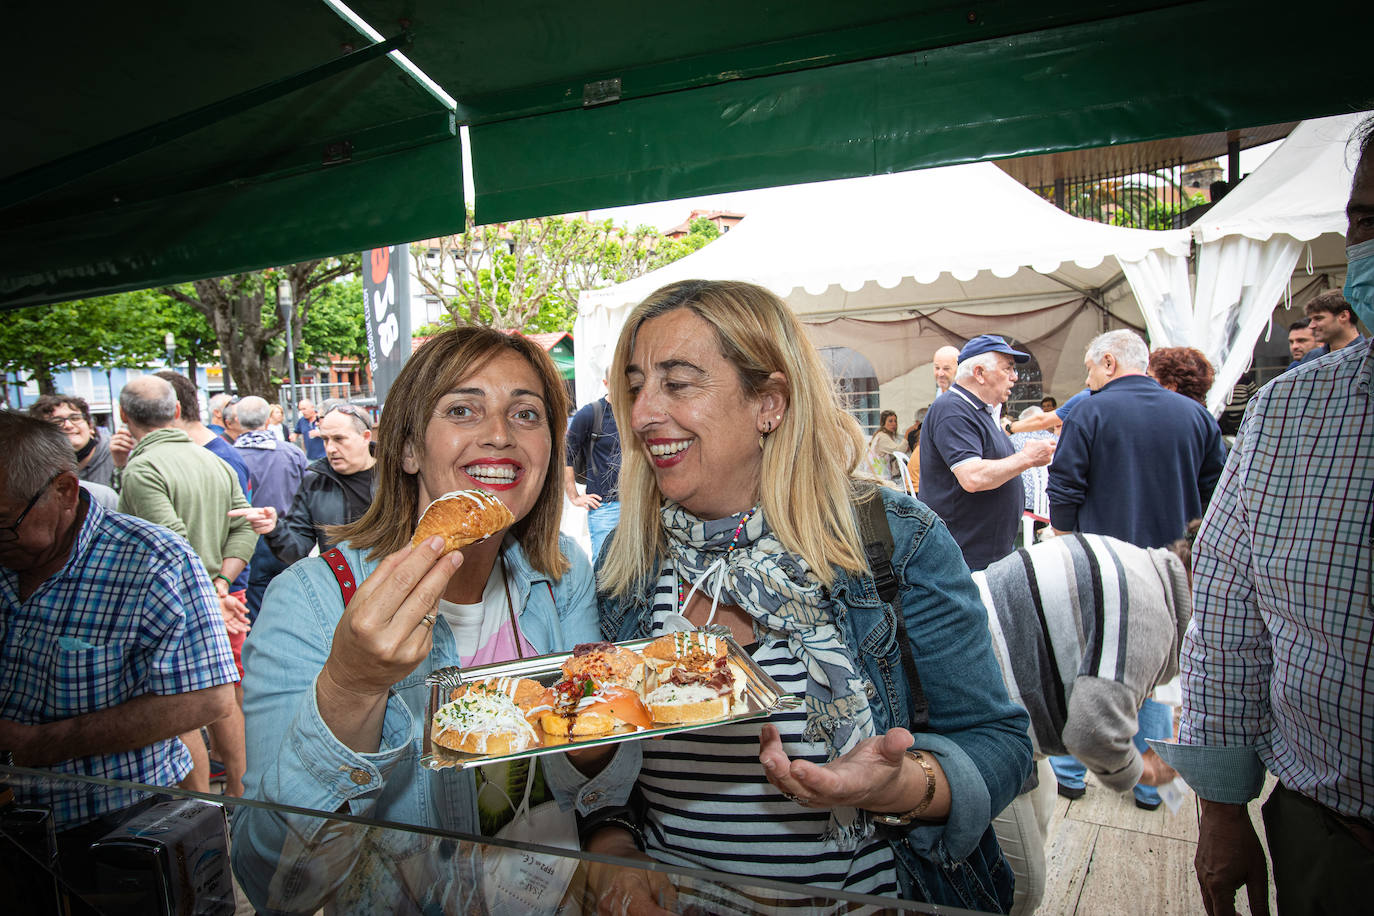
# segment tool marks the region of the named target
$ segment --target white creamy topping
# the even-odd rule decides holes
[[[719,698],[715,690],[704,685],[697,685],[681,686],[670,684],[663,684],[652,691],[644,698],[647,703],[656,705],[683,704],[715,700]]]
[[[441,706],[434,716],[434,723],[438,727],[465,735],[513,732],[525,736],[532,742],[537,742],[537,736],[523,714],[508,696],[480,692],[471,692],[458,699]]]

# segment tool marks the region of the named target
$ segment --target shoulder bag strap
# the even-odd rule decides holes
[[[328,563],[331,571],[337,580],[345,608],[358,588],[350,565],[341,550],[334,547],[320,556]]]
[[[896,578],[891,559],[895,545],[880,495],[875,487],[855,505],[867,561],[880,598],[893,607],[901,662],[908,689],[909,728],[914,734],[929,730],[929,706],[914,659],[899,597],[900,585]]]

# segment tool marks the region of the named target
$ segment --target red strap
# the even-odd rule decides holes
[[[346,608],[357,589],[353,572],[346,558],[338,548],[333,548],[320,556],[326,560],[338,583],[345,608]]]

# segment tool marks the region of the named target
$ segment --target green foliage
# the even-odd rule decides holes
[[[668,240],[648,226],[626,229],[608,220],[592,221],[582,217],[557,216],[472,228],[463,234],[432,240],[430,245],[412,245],[413,274],[425,293],[438,299],[449,313],[449,320],[416,330],[421,337],[458,324],[475,324],[534,332],[571,331],[580,292],[624,282],[700,249],[721,233],[709,220],[696,219],[684,240]]]
[[[0,322],[0,369],[35,380],[44,393],[54,393],[53,374],[66,368],[91,367],[137,367],[165,360],[164,334],[168,329],[161,320],[160,299],[148,290],[9,311]]]
[[[365,323],[363,286],[361,277],[355,274],[327,284],[319,289],[313,305],[302,329],[301,342],[296,352],[298,361],[309,364],[333,354],[365,360],[368,356]]]

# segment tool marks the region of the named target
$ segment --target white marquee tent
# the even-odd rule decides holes
[[[1333,286],[1344,280],[1344,216],[1351,166],[1347,140],[1361,114],[1304,121],[1268,159],[1190,229],[1167,231],[1133,230],[1080,220],[1054,208],[989,162],[793,187],[756,208],[729,234],[689,257],[622,285],[582,293],[575,330],[578,402],[596,398],[623,321],[632,306],[666,283],[689,278],[749,280],[771,288],[793,307],[817,345],[847,346],[867,356],[883,385],[930,361],[935,348],[984,332],[1006,333],[1025,343],[1038,358],[1046,391],[1072,390],[1079,382],[1083,349],[1091,336],[1110,326],[1145,324],[1153,346],[1187,345],[1200,347],[1219,369],[1209,405],[1217,412],[1249,361],[1253,347],[1293,280],[1324,273]],[[1188,269],[1192,242],[1198,243],[1195,282]]]
[[[623,322],[632,306],[666,283],[689,278],[748,280],[768,287],[788,301],[818,345],[846,345],[860,351],[872,362],[883,384],[929,361],[936,348],[987,331],[1009,334],[1033,348],[1047,386],[1062,369],[1069,373],[1060,386],[1071,388],[1081,375],[1083,346],[1107,324],[1142,324],[1121,265],[1160,251],[1165,257],[1187,257],[1188,231],[1155,232],[1114,227],[1071,217],[1029,191],[989,162],[800,186],[754,210],[732,231],[695,254],[625,284],[582,293],[575,330],[578,400],[582,404],[597,396]]]
[[[1265,329],[1276,305],[1293,289],[1322,273],[1331,287],[1343,284],[1345,212],[1356,152],[1348,142],[1353,129],[1368,113],[1303,121],[1274,153],[1190,228],[1197,244],[1195,285],[1191,291],[1187,259],[1175,251],[1160,249],[1123,265],[1138,296],[1153,346],[1189,345],[1202,349],[1217,368],[1217,377],[1209,397],[1209,407],[1219,413],[1233,385],[1248,366],[1255,341]]]

